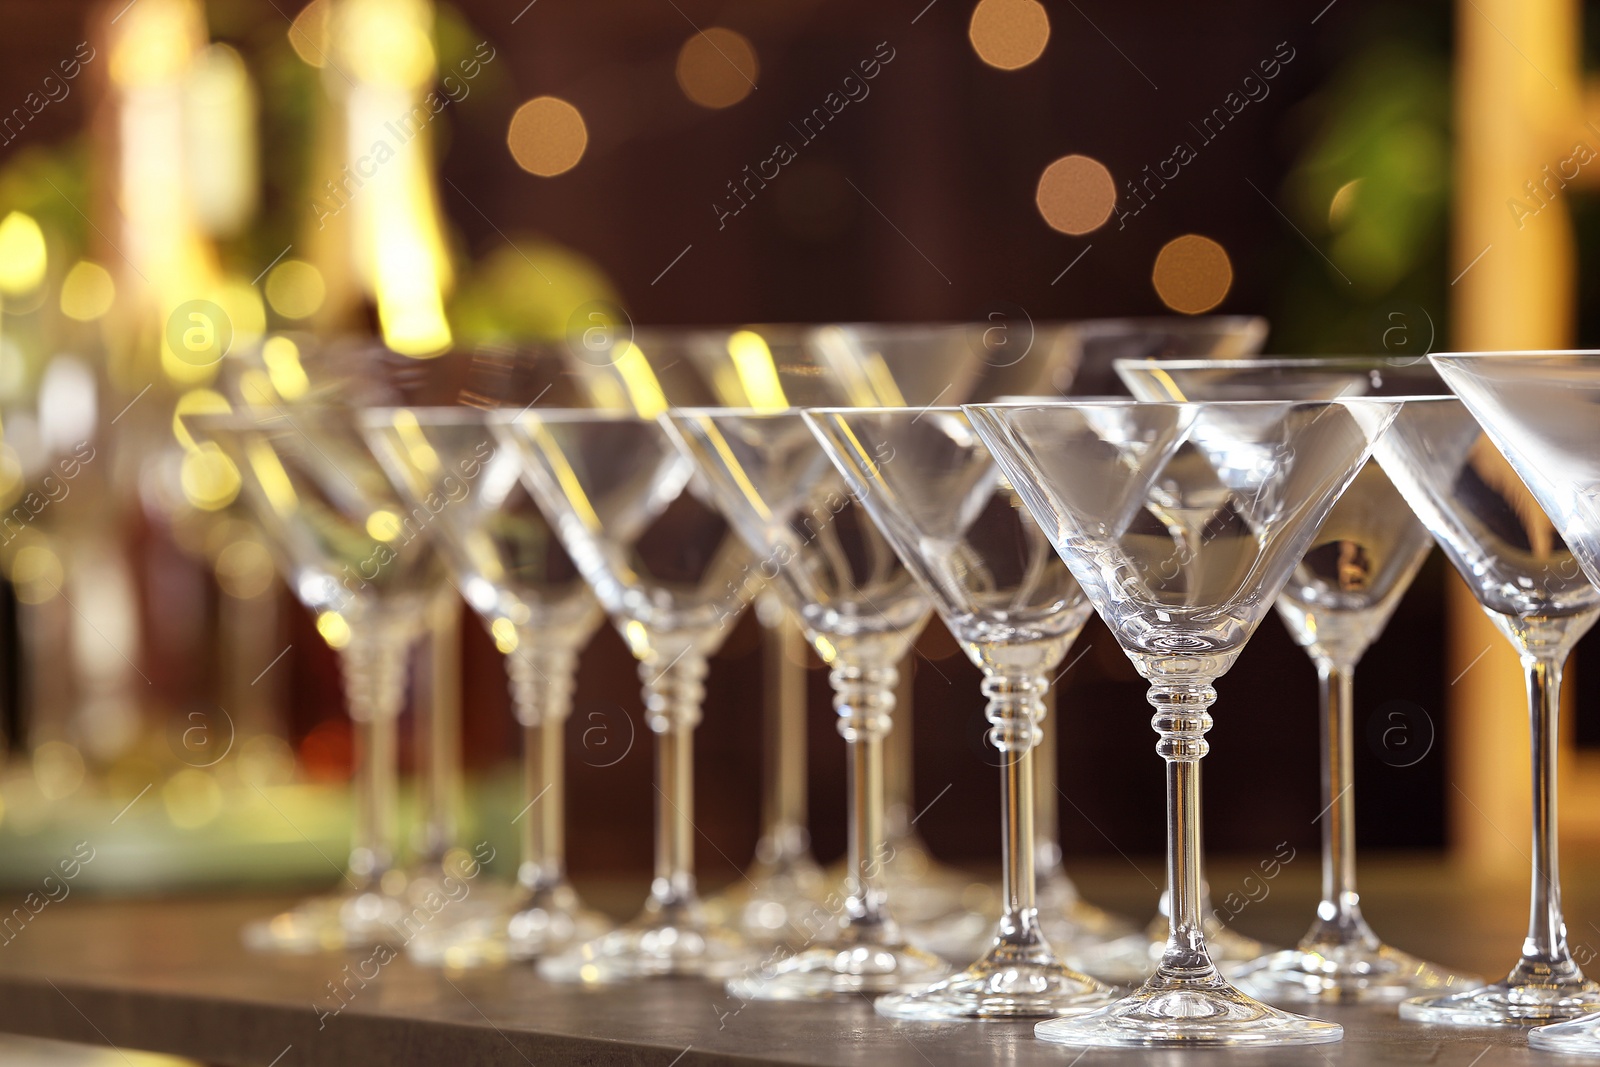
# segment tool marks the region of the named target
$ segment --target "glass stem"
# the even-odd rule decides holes
[[[531,629],[519,630],[517,646],[506,659],[515,716],[523,729],[523,776],[525,808],[519,818],[519,885],[530,891],[552,888],[564,882],[564,781],[563,746],[564,726],[570,711],[576,655],[569,649],[552,647]]]
[[[355,780],[353,845],[348,863],[353,880],[363,891],[377,889],[385,873],[395,865],[398,836],[398,761],[397,722],[403,701],[406,646],[383,635],[365,635],[357,633],[340,657],[347,702],[354,725]]]
[[[759,861],[781,866],[804,857],[809,849],[807,797],[805,638],[780,603],[773,601],[776,613],[758,612],[763,626],[766,724],[765,789],[761,838],[756,847]]]
[[[686,646],[674,657],[654,656],[639,663],[648,726],[657,736],[656,870],[650,897],[659,907],[687,907],[696,903],[693,827],[693,732],[700,719],[707,665],[704,656],[691,646]]]
[[[1170,896],[1169,937],[1157,972],[1161,978],[1176,980],[1210,979],[1217,974],[1207,951],[1203,926],[1200,761],[1210,749],[1204,736],[1214,724],[1208,709],[1216,699],[1216,691],[1207,683],[1153,683],[1146,698],[1156,710],[1151,723],[1160,736],[1156,750],[1167,763],[1167,817],[1168,839],[1167,872]]]
[[[1034,749],[1039,737],[1039,725],[1046,711],[1041,698],[1048,689],[1048,680],[1036,675],[1005,675],[990,673],[982,682],[982,691],[989,699],[986,716],[991,725],[987,738],[1002,757],[1002,885],[1004,908],[997,937],[998,944],[1016,948],[1043,947],[1043,938],[1038,926],[1035,897],[1034,834]]]
[[[1507,980],[1512,984],[1579,984],[1584,978],[1569,952],[1560,896],[1558,847],[1557,766],[1559,736],[1559,709],[1562,667],[1560,659],[1525,656],[1524,663],[1530,715],[1532,770],[1532,887],[1529,930],[1520,959]]]
[[[1059,803],[1057,795],[1058,754],[1057,737],[1058,724],[1055,720],[1056,690],[1052,685],[1039,695],[1040,709],[1033,757],[1034,801],[1034,862],[1036,879],[1041,882],[1051,879],[1065,879],[1059,827]]]
[[[851,763],[849,806],[850,817],[846,882],[847,899],[841,925],[851,937],[887,942],[899,936],[887,911],[881,879],[882,868],[889,858],[886,840],[883,743],[890,730],[898,672],[893,665],[852,663],[841,660],[830,672],[838,730],[848,744]]]
[[[415,838],[420,860],[435,864],[442,863],[457,837],[463,787],[461,771],[460,688],[460,599],[453,587],[446,587],[446,594],[436,597],[430,606],[428,637],[424,697],[415,702],[415,732],[417,759],[422,770],[419,776],[421,819]]]
[[[1303,946],[1369,944],[1376,948],[1377,940],[1360,913],[1355,866],[1355,810],[1353,786],[1353,667],[1319,659],[1318,664],[1321,692],[1322,764],[1322,891],[1317,920],[1302,942]]]

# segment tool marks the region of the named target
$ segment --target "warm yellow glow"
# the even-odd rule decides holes
[[[601,523],[580,482],[561,449],[542,424],[535,419],[525,417],[524,424],[534,445],[545,458],[570,507],[587,529],[598,532],[601,528]]]
[[[112,276],[103,266],[88,260],[82,260],[73,265],[63,279],[59,302],[61,313],[77,321],[91,321],[105,314],[111,307],[115,298],[115,284]]]
[[[298,347],[292,339],[280,335],[268,338],[262,345],[262,356],[272,389],[285,400],[293,401],[305,395],[311,385],[300,361]]]
[[[32,292],[44,279],[47,267],[47,253],[44,235],[37,221],[27,214],[19,211],[11,211],[0,223],[0,294],[15,296]]]
[[[84,781],[85,765],[81,754],[75,746],[61,741],[48,741],[41,744],[34,750],[32,761],[33,772],[41,794],[48,801],[56,801],[64,799],[74,793]]]
[[[1210,310],[1222,302],[1231,287],[1233,273],[1228,254],[1218,242],[1202,236],[1191,234],[1176,238],[1165,245],[1158,254],[1152,274],[1152,282],[1160,298],[1170,308],[1183,314],[1199,314]]]
[[[322,69],[328,61],[327,52],[331,46],[329,32],[329,16],[330,0],[311,0],[296,15],[288,31],[288,39],[299,59],[311,66]]]
[[[754,47],[744,35],[723,27],[710,27],[689,37],[679,51],[676,66],[676,77],[681,89],[690,100],[704,107],[715,109],[725,108],[744,100],[756,87],[759,65]]]
[[[257,438],[246,443],[246,456],[257,483],[273,508],[279,515],[288,516],[298,508],[298,498],[291,479],[270,444]]]
[[[412,466],[422,473],[432,475],[441,469],[439,457],[429,443],[416,415],[412,410],[403,408],[393,412],[392,424]]]
[[[509,619],[503,617],[495,619],[491,625],[491,634],[498,650],[503,654],[509,655],[517,650],[519,642],[516,627]]]
[[[1116,187],[1109,170],[1097,160],[1081,154],[1071,154],[1058,159],[1049,165],[1041,175],[1036,192],[1036,206],[1051,228],[1072,235],[1081,235],[1092,231],[1104,224],[1111,215],[1116,201]]]
[[[746,405],[760,409],[779,410],[790,407],[777,372],[773,356],[764,338],[754,331],[742,330],[733,334],[729,339],[727,347],[742,388]]]
[[[332,611],[324,611],[318,615],[316,622],[317,630],[327,644],[336,651],[344,648],[349,643],[352,633],[349,623],[339,613]]]
[[[223,592],[236,599],[249,600],[263,595],[271,588],[275,572],[273,561],[267,549],[256,540],[246,537],[231,541],[217,556],[214,566],[214,571]]]
[[[381,87],[416,89],[426,85],[434,75],[436,59],[431,36],[433,19],[432,5],[425,0],[340,0],[333,11],[333,30],[347,73],[358,81]]]
[[[25,604],[44,604],[59,594],[64,577],[64,569],[58,556],[45,544],[28,544],[18,550],[11,559],[9,573],[17,598]]]
[[[270,375],[252,367],[242,371],[239,376],[239,392],[247,406],[274,409],[278,408],[279,394],[275,388]]]
[[[203,9],[195,0],[143,0],[131,6],[118,17],[117,37],[109,62],[110,75],[114,83],[124,88],[139,88],[176,81],[186,70],[195,52],[205,46],[206,38]]]
[[[622,378],[629,400],[636,414],[643,418],[655,418],[667,410],[669,406],[662,389],[642,350],[636,343],[628,340],[619,340],[612,349],[613,365]]]
[[[569,171],[581,160],[588,142],[587,128],[579,110],[567,101],[551,96],[540,96],[526,102],[514,113],[508,129],[507,142],[513,157],[522,169],[538,176],[551,177]]]
[[[391,542],[399,536],[403,529],[400,518],[393,512],[386,509],[379,509],[369,514],[365,522],[365,528],[368,535],[378,541]]]
[[[1013,70],[1028,66],[1042,55],[1050,36],[1050,22],[1045,8],[1035,0],[980,0],[972,14],[968,30],[969,39],[978,56],[988,65],[1005,70]]]
[[[221,813],[223,800],[221,787],[212,774],[190,767],[178,772],[162,786],[161,797],[169,819],[177,828],[187,830],[198,829],[215,819]]]
[[[183,424],[183,415],[224,414],[231,412],[232,408],[228,400],[221,394],[208,389],[195,389],[182,394],[175,403],[172,424],[174,435],[184,448],[190,450],[196,448],[198,444]]]
[[[0,441],[0,508],[9,508],[20,496],[24,481],[23,472],[20,459],[14,448]]]
[[[1358,178],[1345,183],[1335,193],[1330,202],[1328,218],[1330,227],[1336,229],[1341,228],[1353,207],[1362,180]]]
[[[186,173],[190,205],[200,226],[211,235],[236,234],[256,211],[259,165],[257,147],[257,102],[254,86],[243,58],[232,47],[219,43],[203,48],[194,58],[182,82]]]
[[[204,511],[216,511],[225,508],[235,500],[241,487],[241,480],[237,468],[228,456],[214,443],[206,442],[184,453],[180,469],[180,484],[186,499],[195,507]]]
[[[316,313],[324,303],[326,288],[321,272],[311,264],[299,259],[285,259],[271,269],[265,281],[266,300],[275,312],[288,319],[304,319]]]

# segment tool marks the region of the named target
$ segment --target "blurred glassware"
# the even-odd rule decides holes
[[[518,894],[510,900],[476,908],[465,921],[428,929],[408,943],[408,955],[422,964],[464,967],[536,958],[600,935],[610,924],[582,904],[567,879],[565,857],[564,729],[569,714],[578,655],[602,620],[602,611],[522,481],[520,454],[498,445],[485,408],[541,403],[570,406],[575,400],[560,351],[534,347],[511,349],[482,346],[471,353],[473,372],[457,406],[369,409],[362,413],[367,441],[414,517],[427,526],[455,587],[481,617],[505,658],[516,718],[523,730],[523,807],[519,815]]]
[[[1521,958],[1506,979],[1477,990],[1403,1001],[1401,1017],[1416,1021],[1462,1025],[1527,1025],[1560,1020],[1600,1008],[1600,985],[1585,979],[1566,947],[1556,860],[1555,783],[1561,669],[1572,647],[1600,616],[1600,593],[1588,582],[1573,554],[1506,461],[1483,435],[1471,413],[1453,396],[1410,400],[1374,453],[1398,491],[1429,530],[1493,622],[1520,655],[1526,675],[1533,757],[1533,877],[1530,927]]]
[[[1078,636],[1092,609],[1082,591],[1001,475],[960,408],[890,409],[812,409],[804,416],[837,469],[983,676],[991,741],[1002,771],[1002,855],[1004,911],[983,957],[960,973],[929,986],[880,998],[874,1005],[880,1014],[909,1019],[948,1020],[1072,1015],[1104,1007],[1117,998],[1112,989],[1063,965],[1055,956],[1035,905],[1033,753],[1050,676]]]
[[[423,359],[401,355],[371,337],[355,335],[321,337],[296,330],[273,333],[258,345],[241,348],[222,361],[218,383],[235,405],[272,410],[285,416],[306,409],[315,421],[330,416],[350,422],[360,441],[362,411],[401,405],[428,406],[474,397],[487,404],[486,393],[511,387],[503,372],[496,373],[464,351]],[[407,878],[420,893],[424,884],[438,885],[447,874],[447,858],[459,853],[463,785],[459,686],[450,680],[459,669],[459,599],[441,567],[422,622],[424,653],[411,699],[417,811]],[[227,409],[229,401],[214,394],[179,407],[201,410]],[[408,536],[427,531],[428,522],[404,527]],[[209,481],[203,456],[195,485]],[[492,890],[482,883],[476,888],[480,903]]]
[[[1533,896],[1530,925],[1522,956],[1507,978],[1476,993],[1403,1005],[1406,1017],[1468,1025],[1552,1022],[1600,1010],[1600,986],[1583,976],[1568,947],[1560,896],[1557,797],[1560,673],[1570,648],[1594,622],[1600,596],[1600,520],[1600,420],[1600,353],[1551,352],[1437,355],[1429,358],[1518,478],[1475,448],[1469,462],[1484,486],[1475,494],[1483,503],[1499,502],[1500,508],[1470,507],[1469,472],[1457,466],[1450,497],[1438,500],[1438,518],[1458,521],[1450,533],[1453,561],[1472,567],[1474,591],[1522,656],[1527,678],[1533,734]],[[1600,1055],[1600,1017],[1535,1029],[1528,1040],[1535,1048]],[[1400,440],[1421,450],[1436,470],[1450,471],[1452,437],[1436,431]]]
[[[1385,1001],[1482,985],[1481,979],[1455,974],[1382,943],[1363,918],[1356,886],[1353,769],[1353,675],[1360,658],[1382,632],[1433,544],[1377,462],[1369,459],[1331,511],[1275,604],[1291,635],[1316,663],[1321,687],[1322,784],[1322,892],[1315,922],[1297,946],[1261,958],[1231,975],[1242,990],[1264,999],[1294,1001]],[[1364,356],[1223,361],[1179,360],[1117,360],[1114,368],[1138,399],[1152,401],[1327,400],[1342,396],[1399,396],[1440,393],[1444,386],[1430,366],[1418,361]]]
[[[1038,1024],[1035,1033],[1045,1040],[1092,1047],[1220,1047],[1318,1043],[1340,1039],[1342,1027],[1290,1014],[1253,1000],[1229,984],[1208,957],[1201,905],[1199,760],[1207,754],[1214,680],[1230,669],[1341,493],[1354,478],[1399,405],[1366,400],[1329,403],[1154,404],[1117,402],[973,406],[966,409],[980,435],[1141,675],[1149,681],[1159,753],[1167,763],[1168,882],[1172,900],[1170,936],[1157,972],[1142,987],[1106,1009]]]
[[[196,439],[215,478],[240,478],[248,505],[267,538],[283,578],[306,607],[317,614],[317,631],[341,657],[348,708],[355,725],[356,774],[354,842],[344,877],[350,891],[320,898],[245,929],[246,944],[255,949],[301,952],[359,947],[389,940],[412,914],[406,873],[397,865],[397,720],[404,697],[406,654],[420,632],[437,582],[437,560],[420,531],[408,531],[400,517],[405,511],[359,436],[348,409],[307,403],[291,412],[266,395],[263,403],[240,413],[183,415],[183,425]]]
[[[866,996],[912,989],[949,972],[942,960],[906,942],[890,913],[881,868],[890,854],[884,826],[883,747],[895,702],[896,668],[929,617],[929,606],[902,563],[849,495],[798,408],[776,411],[706,408],[673,410],[663,419],[702,475],[722,512],[756,557],[751,569],[781,594],[830,671],[839,731],[849,746],[851,781],[846,898],[840,915],[820,914],[801,947],[792,954],[776,954],[727,984],[728,992],[743,999],[810,999]]]
[[[1161,316],[1083,320],[1074,324],[1082,354],[1073,373],[1067,381],[1051,382],[1054,393],[1076,397],[1125,396],[1126,388],[1113,367],[1117,360],[1170,359],[1247,359],[1259,353],[1269,333],[1269,321],[1258,316]]]
[[[657,734],[656,871],[642,914],[622,928],[540,961],[540,973],[553,980],[596,984],[665,976],[723,977],[747,959],[746,943],[733,929],[710,922],[697,893],[694,872],[693,781],[693,732],[700,719],[706,660],[728,636],[745,602],[726,593],[749,569],[749,555],[708,501],[705,487],[658,422],[623,414],[579,410],[533,409],[494,417],[492,424],[502,442],[521,457],[525,481],[569,555],[637,659],[649,727]]]

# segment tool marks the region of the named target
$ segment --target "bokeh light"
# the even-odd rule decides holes
[[[688,38],[679,51],[676,67],[677,80],[685,95],[693,102],[707,108],[717,109],[729,107],[745,99],[755,89],[759,66],[755,49],[748,39],[735,31],[720,27],[711,27]]]
[[[115,284],[111,275],[102,265],[83,259],[72,266],[62,281],[59,303],[62,314],[77,321],[91,321],[105,314],[111,307],[115,297]]]
[[[1049,165],[1041,175],[1036,192],[1036,204],[1042,216],[1053,229],[1072,235],[1081,235],[1098,228],[1110,218],[1116,202],[1116,187],[1109,170],[1097,160],[1080,154],[1071,154],[1058,159]]]
[[[1233,272],[1230,260],[1224,248],[1214,240],[1200,235],[1190,234],[1176,238],[1164,245],[1157,256],[1152,274],[1152,282],[1161,300],[1172,310],[1186,314],[1199,314],[1209,311],[1222,302],[1231,287]]]
[[[321,272],[312,264],[296,259],[286,259],[274,266],[267,276],[265,283],[265,293],[267,301],[274,311],[285,318],[302,319],[315,314],[322,306],[327,291]]]
[[[968,30],[969,40],[980,59],[988,65],[1004,70],[1020,69],[1034,62],[1043,53],[1050,36],[1050,24],[1046,9],[1036,0],[980,0],[973,11]]]
[[[47,266],[47,252],[43,233],[37,221],[24,212],[13,211],[0,220],[0,294],[15,296],[30,293],[44,280]]]
[[[310,66],[321,68],[327,63],[327,52],[330,47],[328,24],[330,0],[312,0],[296,14],[288,31],[288,39],[298,57]]]
[[[579,110],[568,102],[554,96],[540,96],[526,102],[517,109],[510,122],[507,139],[512,156],[522,169],[538,176],[551,177],[572,169],[582,158],[588,142],[587,128]]]

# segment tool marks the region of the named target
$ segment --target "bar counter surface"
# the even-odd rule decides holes
[[[1074,1065],[1223,1063],[1326,1067],[1427,1063],[1455,1067],[1599,1062],[1532,1051],[1520,1030],[1458,1030],[1402,1023],[1391,1008],[1328,1008],[1312,1013],[1343,1023],[1347,1036],[1338,1044],[1254,1051],[1088,1051],[1039,1042],[1029,1023],[915,1024],[879,1018],[867,1003],[739,1003],[712,984],[670,981],[594,990],[551,986],[524,967],[460,973],[420,970],[401,957],[375,967],[371,955],[263,956],[245,952],[238,937],[242,924],[283,904],[279,899],[247,898],[111,901],[84,896],[50,907],[0,948],[0,1031],[172,1054],[230,1067],[574,1064],[661,1067],[724,1064],[869,1065],[873,1067],[958,1067],[969,1064]],[[1520,879],[1487,885],[1459,878],[1437,861],[1367,863],[1363,904],[1375,926],[1394,943],[1443,963],[1497,976],[1512,964],[1526,918],[1526,884]],[[1313,863],[1295,864],[1235,921],[1241,929],[1288,944],[1303,931],[1315,896]],[[1089,897],[1136,913],[1155,903],[1147,878],[1157,870],[1100,865],[1080,878]],[[1600,942],[1600,885],[1591,869],[1574,869],[1567,878],[1574,953],[1587,962]],[[346,967],[378,976],[346,993],[342,1011],[331,990],[347,977]],[[1247,870],[1218,862],[1210,873],[1216,889],[1243,878]],[[629,901],[597,886],[590,896],[625,913]]]

